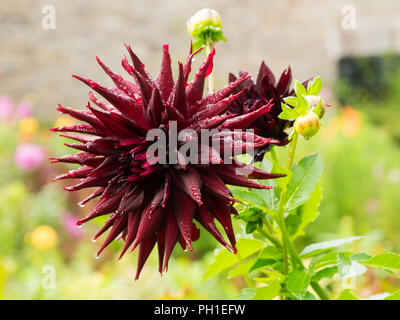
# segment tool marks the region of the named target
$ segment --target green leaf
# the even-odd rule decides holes
[[[313,80],[308,83],[308,86],[307,91],[308,95],[318,95],[320,92],[322,88],[322,80],[320,76],[318,76],[313,79]]]
[[[254,192],[262,198],[266,205],[269,210],[270,208],[269,212],[267,209],[268,214],[274,215],[274,211],[276,211],[279,200],[279,199],[276,195],[273,189],[254,189],[253,193]],[[271,185],[275,187],[276,185],[273,181],[269,181],[269,183],[262,183],[259,181],[257,181],[261,184],[266,185]]]
[[[367,268],[359,263],[355,261],[352,261],[345,253],[339,252],[338,255],[338,266],[340,277],[341,280],[358,276],[364,274],[367,270]]]
[[[375,256],[374,256],[367,260],[359,262],[363,264],[364,264],[368,266],[375,267],[391,269],[400,270],[400,255],[399,255],[395,253],[385,251]]]
[[[297,103],[297,97],[293,96],[291,96],[283,98],[284,102],[289,105],[293,107],[296,107]]]
[[[249,269],[251,268],[254,263],[254,262],[251,258],[250,260],[242,264],[239,264],[238,267],[232,270],[228,273],[228,278],[232,278],[238,276],[249,273]]]
[[[350,257],[351,260],[354,261],[360,262],[365,261],[371,258],[373,256],[363,253],[354,253],[356,254],[352,254]]]
[[[294,81],[294,89],[297,97],[299,97],[301,95],[307,95],[307,92],[305,88],[301,82],[296,79]]]
[[[258,269],[261,268],[274,265],[277,262],[282,258],[282,255],[280,251],[274,246],[267,246],[267,247],[260,251],[259,255],[258,255],[256,260],[251,267],[249,271],[253,271]]]
[[[290,211],[303,204],[309,200],[316,186],[320,179],[320,176],[322,172],[322,163],[320,154],[319,152],[312,155],[307,156],[300,160],[293,168],[293,174],[291,179],[287,186],[287,190],[285,198],[285,208]]]
[[[262,278],[257,277],[253,278],[254,281],[258,283],[267,284],[271,283],[271,279],[269,277],[267,278]]]
[[[257,252],[264,247],[265,247],[265,243],[263,241],[256,239],[251,239],[239,238],[236,245],[238,251],[240,254],[242,259],[246,259],[248,257]],[[229,253],[232,255],[237,256],[231,253]]]
[[[306,99],[304,95],[300,95],[298,98],[297,105],[295,109],[294,109],[300,116],[304,116],[308,113],[309,109],[309,105],[307,100]]]
[[[277,269],[261,269],[260,271],[267,275],[268,277],[269,282],[271,282],[271,279],[282,279],[284,276],[281,272],[276,270]]]
[[[290,107],[283,103],[281,103],[282,112],[278,115],[278,118],[285,120],[293,120],[299,117],[299,113],[294,109],[290,108]]]
[[[254,221],[248,221],[246,225],[246,229],[245,230],[246,234],[250,234],[254,232],[256,229],[258,225],[258,223]]]
[[[291,171],[281,166],[277,163],[274,163],[272,171],[274,173],[282,174],[286,174],[286,176],[281,178],[275,179],[274,181],[277,185],[280,188],[274,188],[274,192],[277,192],[277,190],[284,190],[291,179],[292,173]]]
[[[250,288],[244,288],[237,296],[236,298],[239,300],[250,300],[254,297],[256,293],[256,289]]]
[[[238,264],[238,256],[225,249],[216,250],[214,257],[203,278],[203,281],[214,276],[227,269],[237,264]],[[236,246],[239,253],[242,259],[245,259],[258,251],[266,245],[261,240],[253,239],[246,239],[242,238],[238,240]]]
[[[310,263],[309,268],[311,270],[316,270],[329,266],[336,266],[337,264],[337,251],[329,251],[331,252],[327,252],[320,254],[319,254],[312,259]]]
[[[256,289],[255,294],[251,299],[254,300],[271,300],[276,297],[280,294],[281,287],[280,282],[279,280],[273,280],[269,285],[260,287]]]
[[[338,267],[336,266],[330,266],[332,267],[327,267],[317,272],[313,275],[311,280],[315,282],[319,282],[321,279],[326,278],[332,278],[337,272],[338,274]]]
[[[203,281],[214,276],[238,263],[237,257],[224,248],[216,251],[216,254],[215,254],[212,262],[206,271],[203,278]]]
[[[259,209],[254,206],[250,207],[247,205],[245,205],[239,212],[238,218],[242,219],[243,221],[250,222],[258,222],[264,215],[263,211]],[[237,205],[237,209],[241,209],[238,207]],[[241,203],[242,205],[244,204],[242,203]]]
[[[311,293],[308,291],[307,290],[306,296],[305,294],[304,300],[317,300],[315,296]]]
[[[309,200],[304,204],[298,208],[295,213],[288,215],[286,219],[286,224],[289,232],[293,240],[299,236],[304,235],[304,229],[318,217],[319,213],[318,209],[322,198],[322,188],[318,183]],[[291,219],[295,217],[296,219]]]
[[[261,196],[254,192],[255,191],[250,191],[247,189],[235,187],[231,187],[230,189],[234,195],[236,197],[235,198],[252,206],[254,206],[262,210],[268,209],[267,205]]]
[[[340,294],[338,298],[338,300],[360,300],[349,290],[351,289],[344,289]]]
[[[309,285],[311,280],[311,276],[310,273],[304,270],[298,270],[292,272],[287,275],[286,282],[286,286],[289,291],[298,299],[304,299],[305,296],[307,292],[307,289]]]
[[[357,240],[364,238],[363,236],[359,236],[355,237],[350,237],[338,239],[311,244],[304,248],[300,255],[304,258],[312,256],[328,251],[346,244],[351,243]]]

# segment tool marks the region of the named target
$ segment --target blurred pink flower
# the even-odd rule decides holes
[[[321,90],[320,94],[319,94],[323,100],[329,104],[330,103],[326,101],[329,101],[331,99],[332,95],[332,93],[330,89],[326,87],[323,87]]]
[[[18,146],[14,154],[16,163],[19,168],[25,171],[33,170],[40,166],[44,159],[44,153],[43,149],[39,146],[35,144],[30,143],[26,143]]]
[[[11,99],[7,97],[3,96],[1,97],[0,98],[0,121],[7,122],[11,120],[13,115],[13,103]]]
[[[31,116],[33,112],[33,108],[32,104],[26,101],[23,101],[19,103],[16,109],[16,113],[19,118],[23,118]]]
[[[82,230],[78,228],[76,224],[79,219],[77,217],[70,213],[66,212],[64,212],[60,217],[61,222],[64,230],[71,236],[75,238],[81,238],[83,234],[82,235]]]

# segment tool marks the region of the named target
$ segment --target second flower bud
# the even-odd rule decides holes
[[[306,138],[310,138],[316,134],[319,131],[320,127],[320,120],[318,116],[314,112],[310,111],[307,115],[297,118],[294,123],[294,129],[301,135]]]

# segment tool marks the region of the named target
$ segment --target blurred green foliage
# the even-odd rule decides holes
[[[313,240],[323,240],[331,236],[364,235],[373,231],[376,237],[386,241],[386,245],[398,251],[400,221],[399,217],[400,207],[400,149],[388,132],[372,124],[367,114],[358,112],[350,107],[346,107],[341,110],[331,110],[330,118],[323,128],[321,136],[309,143],[303,143],[299,157],[316,148],[320,148],[323,157],[324,171],[321,184],[324,191],[320,209],[321,215],[309,228],[307,236],[319,238]]]
[[[384,55],[379,57],[363,57],[347,59],[347,64],[351,61],[351,66],[343,67],[342,76],[337,83],[335,87],[335,93],[341,103],[351,105],[367,114],[372,123],[381,127],[398,143],[400,143],[400,128],[399,124],[400,114],[400,109],[398,103],[400,96],[400,57],[394,53],[389,52]]]

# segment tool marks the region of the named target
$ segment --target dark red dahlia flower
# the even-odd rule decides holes
[[[132,60],[132,66],[124,56],[122,66],[134,80],[133,83],[112,72],[101,60],[97,58],[99,64],[115,83],[116,89],[107,88],[91,80],[75,76],[103,97],[109,104],[102,102],[90,91],[87,109],[79,111],[59,106],[57,110],[84,122],[79,124],[51,129],[55,132],[64,132],[60,135],[80,142],[67,145],[82,152],[60,158],[52,158],[53,162],[77,163],[82,167],[59,176],[55,180],[68,178],[79,179],[78,183],[65,189],[71,191],[95,187],[92,194],[79,204],[83,205],[93,198],[100,197],[88,216],[78,221],[78,225],[102,215],[111,214],[94,239],[111,229],[97,254],[114,240],[122,238],[125,242],[120,259],[130,246],[130,252],[139,246],[139,253],[136,280],[146,260],[157,242],[159,256],[159,272],[166,270],[170,256],[177,242],[192,251],[191,242],[199,239],[199,230],[193,220],[200,224],[228,249],[235,252],[235,238],[231,221],[231,214],[236,214],[233,204],[234,199],[226,184],[255,188],[268,188],[250,180],[275,178],[282,176],[267,173],[251,167],[246,175],[238,174],[238,170],[250,168],[236,161],[226,161],[225,153],[232,149],[237,153],[244,153],[247,147],[259,148],[278,141],[274,139],[260,137],[250,132],[226,132],[221,129],[234,129],[241,128],[261,112],[265,112],[270,106],[261,106],[261,111],[237,117],[233,114],[226,114],[226,110],[241,96],[241,92],[231,95],[249,77],[245,74],[223,89],[203,98],[204,83],[215,53],[214,49],[200,67],[193,80],[187,83],[191,67],[191,61],[194,54],[191,49],[186,64],[179,63],[179,71],[176,83],[173,79],[168,45],[164,45],[161,69],[155,81],[147,74],[143,64],[128,46],[126,46]],[[153,129],[159,129],[167,135],[166,157],[174,151],[177,161],[165,163],[159,161],[163,156],[160,151],[149,157],[148,152],[153,143],[146,136]],[[198,151],[195,155],[198,162],[189,163],[180,148],[190,143],[196,146]],[[172,140],[170,133],[172,127],[176,128],[178,134],[191,130],[175,149],[171,150]],[[204,129],[216,129],[206,142],[196,138],[193,134]],[[215,223],[215,219],[221,224],[228,237],[230,244],[223,238]],[[224,146],[218,151],[209,145],[211,141]]]
[[[248,128],[252,128],[257,135],[264,137],[273,138],[280,141],[278,145],[286,145],[288,142],[288,135],[285,131],[288,127],[293,125],[293,121],[284,120],[277,118],[282,111],[281,105],[283,98],[294,95],[294,90],[290,89],[292,78],[291,68],[289,67],[283,71],[278,82],[272,72],[263,61],[260,66],[256,82],[251,79],[246,79],[232,92],[236,93],[243,90],[243,94],[234,101],[228,111],[228,113],[241,114],[246,114],[258,110],[264,106],[267,102],[271,101],[269,110],[258,117],[251,123],[249,124]],[[262,160],[265,153],[271,148],[271,144],[268,144],[264,147],[256,150],[255,159],[257,161]],[[236,76],[231,73],[229,73],[229,83],[235,83],[237,80]],[[239,72],[239,76],[243,77],[243,72]]]

